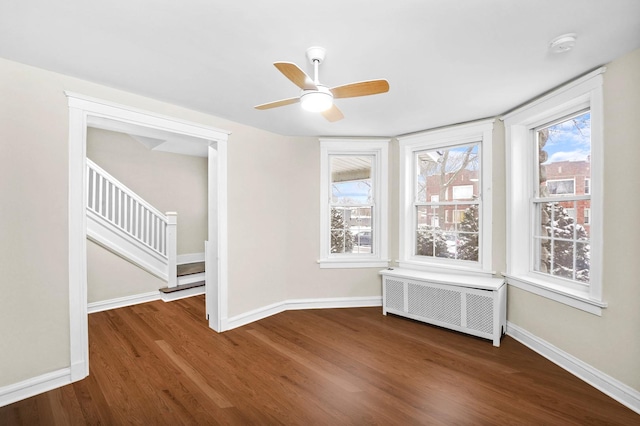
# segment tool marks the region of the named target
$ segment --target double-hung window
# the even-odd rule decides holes
[[[322,139],[321,144],[321,249],[320,267],[325,268],[381,267],[388,266],[387,241],[387,199],[388,185],[387,180],[388,140],[348,140]]]
[[[491,197],[490,193],[491,173],[491,145],[493,121],[484,121],[399,138],[400,146],[400,195],[401,199],[400,234],[400,267],[491,273]]]
[[[602,123],[602,68],[557,90],[509,114],[504,118],[507,137],[507,277],[511,285],[598,315],[606,305],[602,300],[601,270],[602,196],[602,168],[603,160]]]

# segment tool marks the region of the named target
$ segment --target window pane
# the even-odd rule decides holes
[[[427,225],[418,227],[416,234],[416,255],[421,256],[450,257],[447,248],[446,240],[444,234],[437,228]]]
[[[364,156],[347,155],[343,156],[330,156],[331,178],[331,196],[333,204],[367,204],[372,202],[372,186],[371,173],[373,160],[373,156]]]
[[[331,253],[346,253],[351,252],[353,244],[353,237],[349,229],[348,223],[351,211],[347,209],[339,207],[331,209],[331,221],[330,225],[331,237]]]
[[[431,209],[429,206],[417,206],[416,209],[416,217],[417,227],[420,228],[430,225],[430,220],[429,220]]]
[[[551,239],[541,238],[543,239],[535,239],[536,244],[534,248],[535,254],[536,254],[534,268],[535,271],[543,273],[550,274],[551,268]]]
[[[372,218],[372,211],[370,207],[351,208],[351,217],[349,223],[348,222],[350,232],[353,236],[353,246],[352,253],[373,253],[373,240],[374,236],[372,230],[371,224]]]
[[[591,143],[590,112],[587,111],[576,116],[565,119],[558,123],[537,130],[538,156],[538,163],[539,197],[566,195],[582,195],[590,193],[590,176]]]
[[[477,198],[479,194],[480,175],[479,171],[480,167],[479,144],[454,147],[446,149],[424,151],[416,152],[415,157],[416,170],[415,192],[416,202],[430,202],[436,196],[440,202],[454,199],[469,200]]]
[[[576,275],[575,279],[580,282],[589,283],[590,279],[590,260],[589,256],[590,250],[590,245],[587,243],[582,243],[578,242],[576,245]]]
[[[463,210],[463,217],[457,227],[456,240],[455,239],[456,258],[462,260],[479,261],[479,224],[478,205],[470,205]],[[461,206],[457,206],[459,210]]]
[[[464,203],[452,205],[451,201],[479,201],[480,175],[479,143],[442,149],[419,151],[415,153],[415,202],[428,204],[416,206],[416,238],[415,255],[475,261],[479,260],[479,226],[479,209],[477,204]]]
[[[371,207],[335,207],[331,209],[331,253],[373,253],[372,247],[374,235],[371,228],[372,212]]]
[[[588,200],[577,200],[573,201],[550,203],[536,203],[536,221],[539,225],[535,227],[536,234],[534,240],[536,244],[535,250],[536,256],[534,264],[536,271],[564,278],[585,282],[589,282],[589,238],[587,229],[584,225],[584,212],[590,204]]]

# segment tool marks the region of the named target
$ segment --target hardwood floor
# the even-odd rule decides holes
[[[0,425],[82,425],[86,424],[205,425],[225,424],[238,425],[372,425],[453,425],[549,424],[567,425],[640,424],[640,416],[506,336],[498,349],[491,342],[397,317],[381,315],[381,308],[288,311],[219,335],[208,328],[204,316],[204,295],[167,303],[159,301],[89,315],[90,349],[90,376],[83,381],[0,408]]]

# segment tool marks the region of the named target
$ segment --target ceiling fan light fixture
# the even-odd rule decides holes
[[[326,93],[321,91],[309,91],[302,94],[300,98],[300,102],[303,109],[307,111],[314,112],[322,112],[327,110],[331,108],[333,104],[333,97],[330,93]]]

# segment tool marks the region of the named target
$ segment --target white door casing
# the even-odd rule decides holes
[[[208,275],[214,283],[210,286],[207,282],[207,296],[215,299],[207,302],[207,313],[210,319],[210,326],[217,331],[221,331],[222,318],[226,318],[227,300],[226,210],[226,182],[227,140],[230,132],[153,113],[74,93],[64,92],[68,99],[69,111],[69,283],[70,353],[70,381],[74,382],[85,378],[89,373],[88,337],[86,224],[86,143],[87,129],[93,120],[109,119],[132,127],[151,129],[201,139],[208,144],[209,162],[209,211],[208,215],[209,241],[216,242],[214,251],[210,246],[208,262],[211,266],[211,258],[215,259],[215,266]]]

